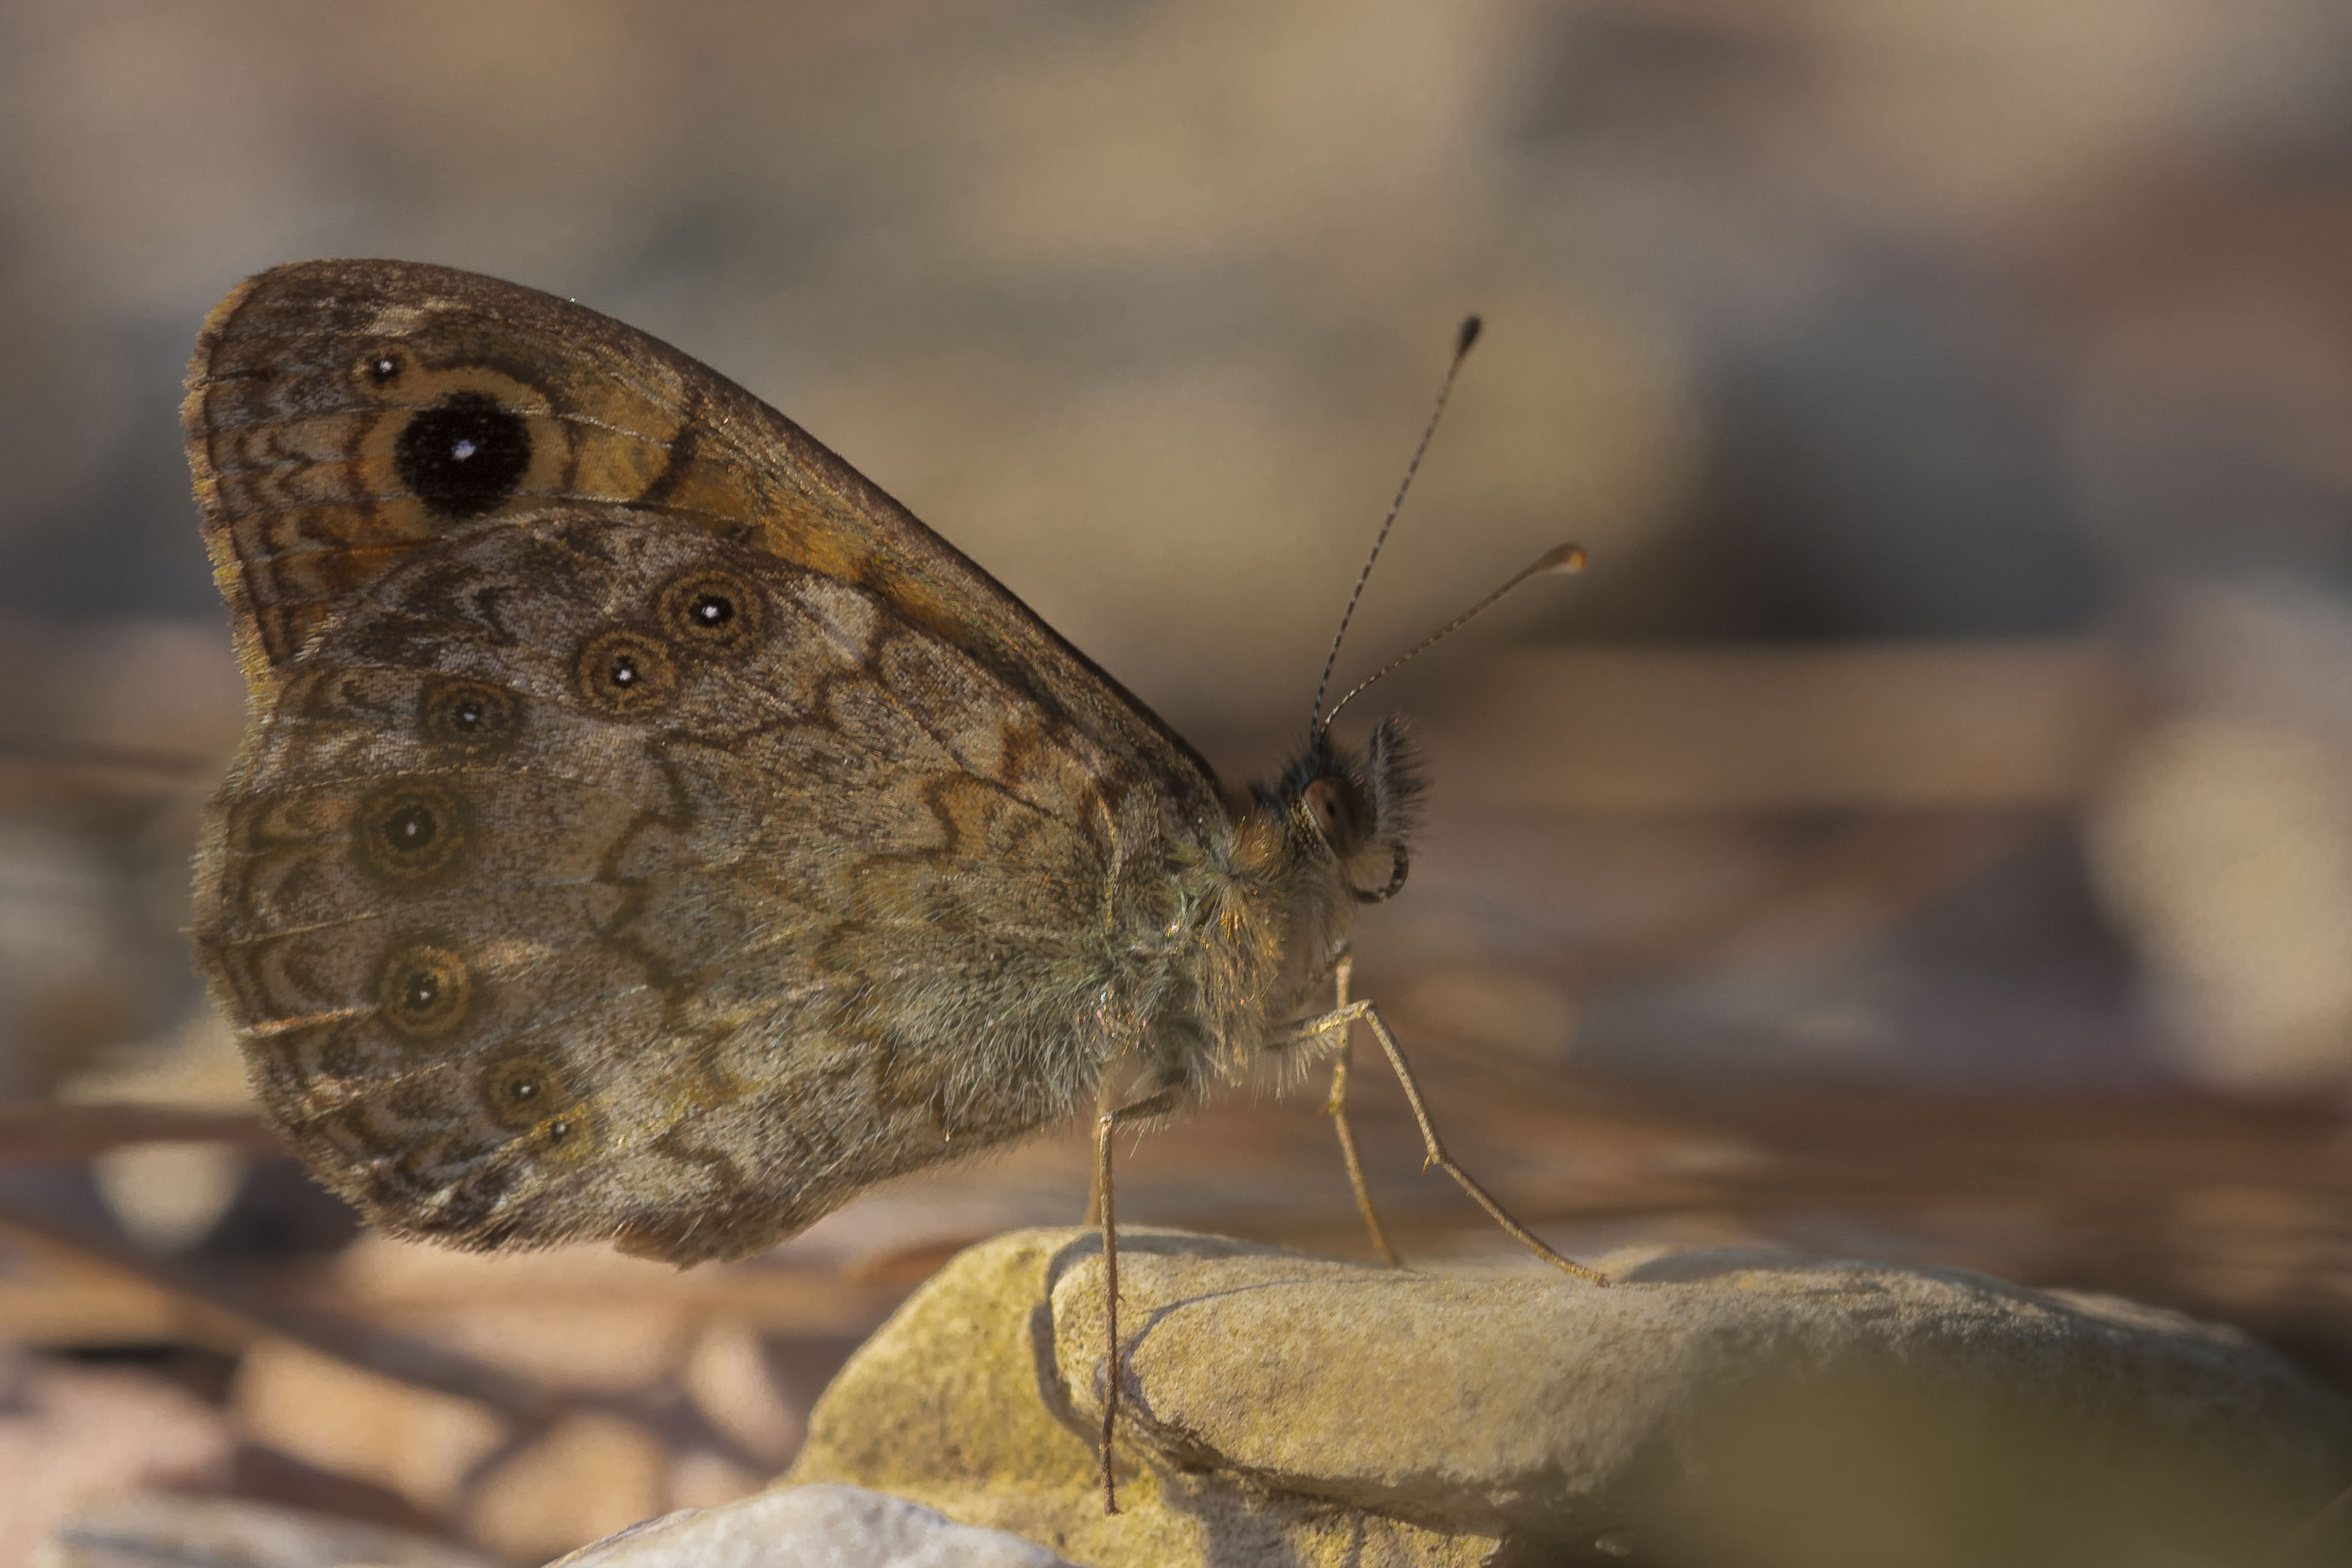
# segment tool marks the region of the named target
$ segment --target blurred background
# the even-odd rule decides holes
[[[196,326],[238,278],[287,258],[379,254],[475,268],[570,296],[671,341],[786,411],[975,558],[1239,777],[1279,766],[1464,312],[1488,324],[1339,663],[1352,680],[1563,538],[1591,549],[1584,577],[1540,581],[1349,715],[1408,714],[1434,778],[1411,887],[1363,925],[1358,985],[1398,1023],[1457,1152],[1563,1247],[1740,1239],[1972,1265],[2034,1283],[2113,1289],[2235,1321],[2352,1384],[2343,1109],[2352,1021],[2352,8],[2316,0],[1677,0],[695,5],[0,0],[0,1537],[26,1542],[89,1499],[147,1486],[270,1500],[418,1531],[525,1563],[654,1510],[747,1489],[782,1467],[831,1367],[948,1250],[1006,1225],[1077,1220],[1086,1163],[1077,1135],[866,1198],[759,1264],[680,1276],[599,1254],[460,1260],[371,1240],[271,1150],[186,963],[187,866],[197,807],[236,743],[243,702],[189,500],[175,410]],[[1135,1149],[1121,1214],[1363,1252],[1318,1094],[1255,1091]],[[1411,1251],[1481,1257],[1506,1244],[1431,1178],[1391,1085],[1358,1073],[1372,1177]]]

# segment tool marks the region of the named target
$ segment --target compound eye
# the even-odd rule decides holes
[[[1342,780],[1328,775],[1312,780],[1304,789],[1301,799],[1326,845],[1341,856],[1351,852],[1360,835],[1352,801]]]

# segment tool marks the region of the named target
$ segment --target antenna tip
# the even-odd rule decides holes
[[[1454,353],[1457,358],[1466,353],[1478,339],[1483,328],[1483,321],[1479,316],[1474,314],[1465,317],[1460,326]]]
[[[1558,547],[1545,556],[1538,564],[1538,571],[1560,574],[1578,574],[1586,569],[1589,560],[1586,551],[1580,544],[1569,543]]]

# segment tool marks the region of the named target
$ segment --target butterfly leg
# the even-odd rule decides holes
[[[1096,1142],[1096,1200],[1102,1237],[1104,1265],[1105,1394],[1100,1445],[1101,1473],[1106,1515],[1118,1514],[1113,1458],[1113,1443],[1121,1381],[1119,1343],[1118,1334],[1118,1252],[1111,1152],[1113,1136],[1118,1125],[1166,1114],[1182,1103],[1182,1085],[1171,1085],[1136,1101],[1102,1112],[1098,1118]]]
[[[1346,1002],[1332,1013],[1301,1025],[1289,1037],[1296,1040],[1318,1036],[1361,1020],[1371,1028],[1404,1092],[1425,1143],[1424,1169],[1433,1166],[1444,1172],[1509,1236],[1540,1258],[1567,1273],[1601,1287],[1611,1283],[1605,1275],[1563,1257],[1528,1230],[1446,1152],[1401,1047],[1372,1004],[1365,1001]]]
[[[1330,1089],[1325,1110],[1332,1118],[1357,1206],[1378,1256],[1392,1266],[1402,1266],[1402,1259],[1386,1235],[1364,1176],[1356,1137],[1346,1102],[1353,1045],[1352,1030],[1342,1025],[1340,1045],[1334,1061]],[[1334,971],[1335,1013],[1348,1010],[1352,959],[1342,955]]]

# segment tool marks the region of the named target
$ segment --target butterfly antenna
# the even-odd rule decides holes
[[[1523,569],[1468,609],[1354,687],[1334,705],[1324,727],[1335,721],[1341,710],[1368,689],[1476,618],[1529,579],[1543,574],[1574,575],[1583,571],[1589,559],[1581,546],[1573,543],[1559,545]]]
[[[1322,671],[1310,717],[1310,733],[1318,737],[1328,728],[1321,710],[1341,647],[1367,583],[1431,442],[1463,363],[1482,331],[1482,319],[1473,314],[1461,322],[1453,353],[1422,435],[1349,596]]]

